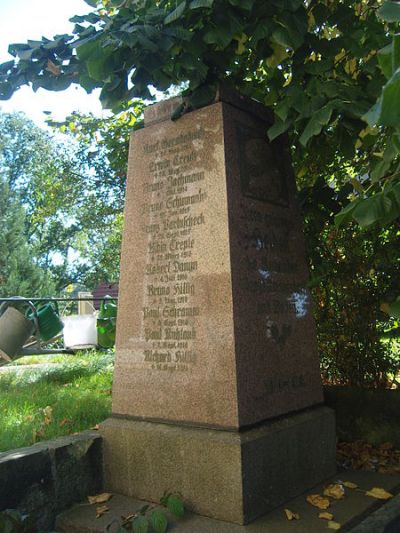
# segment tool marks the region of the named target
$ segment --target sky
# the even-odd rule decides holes
[[[25,43],[28,39],[37,40],[44,36],[50,39],[57,34],[70,33],[73,27],[68,19],[75,15],[81,15],[89,12],[91,8],[82,0],[0,0],[0,64],[14,58],[8,54],[8,45],[12,43]],[[35,93],[30,87],[24,86],[12,96],[10,100],[0,100],[0,110],[7,112],[18,111],[24,111],[38,126],[44,126],[46,117],[42,111],[51,111],[53,119],[62,120],[70,113],[75,110],[86,112],[90,111],[98,115],[103,112],[98,98],[99,90],[89,95],[80,87],[72,86],[65,91],[53,92],[40,89]]]

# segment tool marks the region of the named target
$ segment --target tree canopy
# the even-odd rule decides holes
[[[126,161],[122,161],[127,153],[127,136],[124,130],[135,119],[132,112],[124,128],[120,128],[121,120],[102,119],[74,114],[68,118],[67,125],[59,125],[59,130],[70,135],[53,135],[36,126],[21,113],[0,113],[0,170],[2,198],[3,202],[0,215],[3,229],[3,244],[0,248],[0,290],[9,293],[6,284],[14,268],[17,281],[13,284],[14,294],[27,293],[31,296],[50,291],[38,289],[38,284],[27,276],[19,276],[18,272],[29,264],[35,264],[48,279],[54,281],[53,290],[62,288],[71,283],[79,282],[91,287],[104,280],[111,281],[117,279],[119,274],[119,246],[122,220],[121,213],[123,205]],[[16,250],[12,261],[10,253],[14,241]],[[119,136],[113,134],[118,126]],[[25,290],[31,282],[31,291]]]
[[[34,89],[61,90],[76,82],[89,91],[100,86],[103,105],[117,110],[134,97],[151,99],[150,85],[162,91],[174,85],[182,86],[191,106],[197,107],[212,101],[218,82],[228,80],[241,91],[274,108],[276,122],[268,132],[271,139],[286,131],[290,134],[298,177],[313,182],[321,174],[336,187],[349,181],[354,185],[350,204],[337,219],[338,223],[354,218],[362,226],[367,227],[377,222],[385,224],[397,218],[400,212],[399,152],[400,146],[400,36],[396,34],[400,17],[400,2],[392,0],[238,0],[85,0],[92,8],[91,13],[70,19],[76,24],[72,34],[9,45],[9,51],[16,58],[0,65],[0,98],[8,98],[23,84],[31,83]]]

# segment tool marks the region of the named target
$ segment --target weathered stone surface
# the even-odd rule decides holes
[[[50,531],[54,525],[56,514],[76,502],[81,500],[91,493],[95,493],[102,488],[102,461],[101,438],[98,432],[87,431],[76,435],[64,437],[40,443],[30,447],[0,453],[0,511],[6,509],[17,509],[29,515],[38,531]]]
[[[242,524],[251,521],[332,475],[335,470],[335,434],[333,412],[326,408],[315,408],[305,412],[267,423],[257,428],[240,432],[185,427],[112,418],[106,421],[101,428],[104,439],[105,487],[109,490],[152,501],[158,501],[166,489],[181,492],[189,509],[199,514]]]
[[[281,141],[271,144],[266,141],[266,131],[269,125],[269,112],[262,106],[232,93],[221,91],[220,102],[185,115],[175,122],[168,119],[168,113],[178,102],[157,104],[145,112],[151,124],[133,135],[130,153],[122,255],[116,365],[113,394],[113,413],[141,419],[229,429],[240,428],[321,403],[322,395],[314,327],[306,284],[308,278],[300,215],[296,204],[294,180],[285,146]]]

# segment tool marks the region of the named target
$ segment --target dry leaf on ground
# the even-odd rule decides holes
[[[351,489],[357,489],[358,487],[358,485],[352,482],[348,481],[345,481],[342,483],[344,487]]]
[[[324,496],[330,497],[337,500],[344,498],[345,492],[343,486],[340,484],[331,484],[325,488],[323,492]]]
[[[103,493],[93,496],[88,496],[88,500],[90,504],[100,503],[104,503],[108,501],[112,496],[112,494],[110,493]]]
[[[321,519],[328,520],[328,521],[332,521],[334,517],[332,513],[326,512],[322,512],[317,516]]]
[[[71,419],[65,418],[59,423],[60,428],[61,427],[65,427],[64,426],[69,424],[73,424],[73,421]]]
[[[363,441],[356,441],[354,442],[343,442],[338,444],[337,449],[337,459],[339,464],[345,468],[360,469],[371,471],[378,471],[382,473],[395,474],[400,472],[400,450],[396,450],[392,443],[388,442],[376,447]]]
[[[108,511],[109,511],[109,509],[107,505],[103,505],[101,506],[96,508],[96,518],[99,518]]]
[[[294,520],[299,520],[299,518],[300,518],[298,513],[295,513],[288,509],[284,509],[285,515],[286,513],[287,520],[291,521]]]
[[[341,524],[340,524],[337,522],[333,521],[329,521],[328,524],[328,528],[334,530],[339,530],[341,528]]]
[[[330,505],[330,501],[326,498],[325,498],[320,495],[316,494],[311,494],[313,495],[308,495],[306,499],[308,503],[318,508],[323,510],[327,509]]]
[[[376,487],[366,492],[366,495],[369,496],[373,497],[377,499],[387,500],[393,497],[393,495],[382,488],[378,488]]]

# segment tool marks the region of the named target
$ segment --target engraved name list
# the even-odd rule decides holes
[[[195,301],[196,287],[195,275],[199,268],[199,259],[196,247],[196,231],[207,224],[204,209],[208,196],[205,186],[205,171],[200,167],[203,156],[201,141],[205,134],[203,129],[199,128],[180,135],[162,138],[153,143],[148,143],[143,146],[143,156],[146,162],[146,175],[143,182],[143,203],[140,210],[142,223],[140,229],[146,237],[147,243],[145,272],[144,305],[142,310],[143,334],[146,346],[143,352],[143,363],[155,370],[188,372],[197,362],[198,356],[195,349],[196,332],[196,320],[202,313],[202,308]]]

